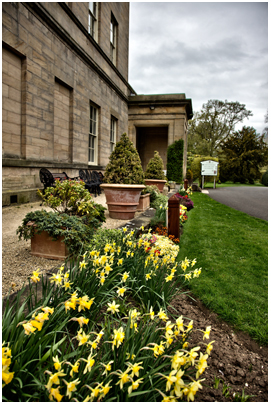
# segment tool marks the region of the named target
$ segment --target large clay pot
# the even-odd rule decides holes
[[[99,186],[104,190],[106,198],[106,203],[108,207],[109,213],[109,217],[115,219],[121,219],[128,220],[133,219],[138,206],[141,192],[145,187],[144,185],[136,185],[114,184],[108,184],[104,183]]]
[[[55,241],[53,241],[51,236],[45,230],[39,234],[36,233],[31,239],[31,253],[32,255],[49,259],[64,260],[69,254],[68,248],[63,241],[64,237],[60,237]]]
[[[146,193],[148,194],[140,195],[139,204],[137,208],[137,212],[138,210],[139,212],[147,210],[150,206],[150,193]]]
[[[157,186],[161,194],[162,192],[163,194],[163,189],[166,182],[166,180],[150,179],[145,179],[145,184],[148,185],[153,185]]]

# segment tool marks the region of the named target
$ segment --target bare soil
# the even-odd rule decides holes
[[[188,295],[184,294],[175,298],[172,304],[178,314],[194,320],[194,329],[190,347],[197,345],[202,339],[202,333],[196,329],[205,330],[206,326],[211,326],[210,341],[214,340],[213,349],[208,360],[208,367],[202,375],[205,379],[202,383],[203,389],[199,390],[195,400],[199,402],[232,402],[237,395],[241,396],[243,389],[245,395],[251,396],[247,401],[254,402],[268,402],[268,347],[261,347],[246,334],[236,330],[225,322],[219,319],[217,315],[209,310],[197,299],[191,299]],[[31,255],[30,241],[19,241],[15,232],[24,217],[29,211],[45,208],[36,202],[17,206],[3,207],[2,212],[2,297],[6,296],[8,292],[13,293],[21,288],[33,271],[39,268],[43,273],[51,272],[62,265],[61,261],[39,258]],[[113,228],[124,225],[125,221],[111,220],[106,211],[107,221],[104,227]],[[104,195],[94,199],[104,205]],[[220,379],[219,387],[214,389],[215,378]]]

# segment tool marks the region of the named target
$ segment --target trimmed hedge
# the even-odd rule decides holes
[[[262,176],[262,178],[261,183],[266,186],[268,187],[268,169]]]
[[[167,177],[168,181],[173,181],[177,183],[182,183],[183,179],[183,156],[184,146],[184,142],[181,138],[181,140],[176,141],[171,145],[168,147],[167,152]]]

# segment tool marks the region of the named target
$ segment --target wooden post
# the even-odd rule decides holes
[[[168,199],[168,235],[174,235],[176,239],[177,238],[180,238],[180,200],[174,195]]]
[[[184,181],[184,186],[185,192],[187,190],[188,186],[188,181],[186,178]]]

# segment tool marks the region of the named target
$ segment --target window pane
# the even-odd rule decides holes
[[[93,2],[89,2],[89,9],[94,15],[94,7],[95,3]]]

